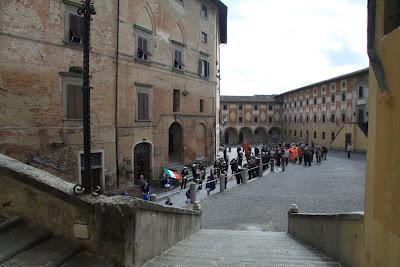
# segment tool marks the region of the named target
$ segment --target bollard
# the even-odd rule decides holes
[[[263,175],[263,170],[264,172],[263,168],[263,165],[262,160],[260,160],[259,171],[259,177],[261,178]]]
[[[157,195],[153,193],[154,194],[150,194],[150,201],[153,202],[157,202]]]
[[[298,206],[295,204],[291,204],[291,206],[288,212],[289,214],[298,213],[299,209],[298,211]]]
[[[247,181],[248,173],[248,169],[246,168],[242,168],[241,177],[242,175],[242,182],[244,185]]]
[[[190,183],[189,184],[191,198],[190,200],[192,204],[196,201],[196,183],[192,182]]]
[[[220,177],[220,192],[224,192],[225,190],[225,174],[221,174]]]
[[[274,172],[274,161],[275,160],[271,159],[271,172]]]

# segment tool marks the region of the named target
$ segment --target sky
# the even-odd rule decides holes
[[[367,42],[367,0],[222,0],[228,7],[228,43],[221,46],[221,95],[236,95],[277,94],[330,78],[368,67],[368,57],[366,52]]]

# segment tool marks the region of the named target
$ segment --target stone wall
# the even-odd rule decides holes
[[[302,240],[312,246],[320,250],[328,256],[341,263],[343,267],[365,267],[366,257],[364,246],[364,213],[332,214],[315,214],[293,213],[289,213],[288,228],[288,233]]]
[[[110,258],[124,266],[139,266],[190,235],[200,230],[200,212],[196,211],[163,206],[134,198],[122,196],[107,197],[103,196],[94,197],[90,195],[79,196],[73,195],[73,184],[40,170],[24,164],[0,153],[0,214],[12,217],[20,216],[26,221],[50,230],[56,235],[83,245],[92,251]]]

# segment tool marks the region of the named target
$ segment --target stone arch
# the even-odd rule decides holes
[[[226,129],[224,133],[224,144],[227,145],[234,145],[238,144],[238,130],[236,128],[230,127]]]
[[[185,33],[184,29],[183,24],[180,20],[177,20],[173,27],[172,27],[170,39],[181,43],[184,44],[186,43]]]
[[[183,146],[183,129],[181,125],[177,122],[173,122],[170,126],[169,128],[168,135],[169,136],[168,143],[168,150],[169,162],[180,163],[183,161],[183,155],[184,151]]]
[[[152,171],[153,155],[153,145],[149,142],[144,141],[138,143],[133,146],[132,156],[133,160],[132,165],[133,163],[133,167],[132,169],[134,177],[134,182],[135,184],[139,184],[139,179],[140,175],[144,175],[145,179],[149,179],[148,180],[152,179],[153,175]]]
[[[138,10],[136,24],[142,27],[152,31],[154,34],[156,31],[156,26],[154,16],[152,10],[150,6],[146,1]]]
[[[253,142],[253,133],[251,128],[247,127],[242,127],[239,132],[239,144],[241,144],[245,142],[249,144],[252,144]]]
[[[207,132],[205,124],[201,123],[197,124],[195,129],[196,137],[196,159],[205,159],[207,154]]]
[[[254,132],[254,136],[253,141],[258,144],[261,143],[265,143],[267,139],[267,132],[265,128],[263,127],[257,127]]]

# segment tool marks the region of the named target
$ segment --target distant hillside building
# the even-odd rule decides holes
[[[270,96],[221,96],[221,102],[220,119],[222,144],[234,144],[243,142],[258,143],[268,140],[277,141],[298,142],[322,144],[335,149],[344,149],[346,144],[350,143],[355,151],[366,151],[367,143],[368,111],[368,68],[289,91],[280,95]],[[236,135],[243,136],[236,139]],[[264,109],[268,106],[268,110]]]

